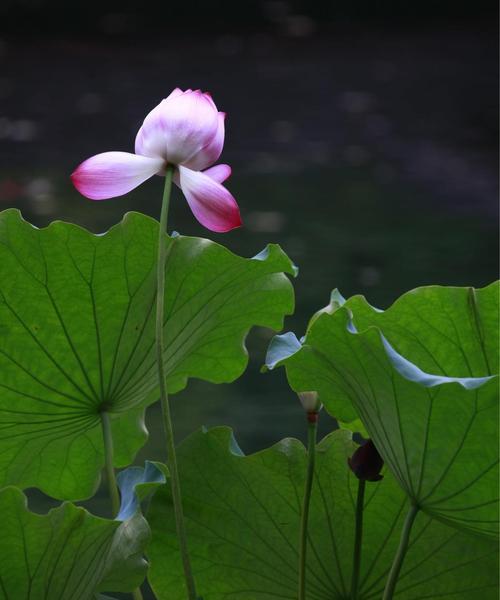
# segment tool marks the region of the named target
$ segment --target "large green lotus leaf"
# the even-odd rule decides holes
[[[143,215],[132,212],[104,235],[95,235],[73,224],[58,222],[39,230],[24,221],[17,210],[0,212],[0,485],[36,486],[55,498],[80,499],[94,494],[104,458],[100,418],[101,410],[111,415],[115,447],[115,466],[127,466],[146,438],[144,407],[158,398],[154,335],[158,222]],[[214,382],[230,382],[241,374],[248,361],[243,339],[254,324],[280,329],[284,315],[293,311],[293,287],[284,272],[293,273],[293,264],[275,244],[253,259],[243,259],[210,240],[182,236],[164,237],[170,249],[166,273],[165,363],[169,392],[180,391],[191,376]]]
[[[483,289],[434,287],[421,288],[404,295],[386,311],[375,310],[362,297],[354,297],[330,314],[323,313],[313,321],[301,345],[290,333],[280,337],[272,344],[268,357],[268,367],[285,364],[290,385],[297,391],[316,389],[328,412],[343,420],[353,419],[357,412],[391,470],[409,496],[428,513],[455,526],[491,535],[498,535],[498,378],[492,376],[498,366],[498,284]]]
[[[299,441],[287,438],[271,448],[243,457],[227,427],[194,433],[179,447],[179,456],[187,530],[198,593],[206,600],[251,600],[296,599],[300,510],[303,493],[307,457],[305,449]],[[307,579],[307,600],[338,600],[350,598],[356,496],[358,481],[347,466],[347,459],[357,447],[348,431],[338,430],[322,440],[317,449],[316,473],[311,501]],[[496,599],[496,543],[484,537],[467,534],[419,512],[411,534],[409,551],[403,566],[396,596],[402,600],[438,599],[467,600],[480,596],[483,600]],[[359,600],[380,599],[399,540],[401,527],[409,504],[405,495],[388,470],[382,481],[366,485]],[[148,550],[151,565],[148,578],[159,600],[180,600],[185,598],[182,569],[175,532],[175,525],[169,489],[162,488],[153,499],[148,515],[154,536]]]
[[[2,517],[2,534],[0,538],[0,600],[40,600],[44,599],[71,600],[84,600],[92,598],[99,591],[126,592],[134,590],[144,579],[148,564],[143,557],[144,549],[150,537],[149,527],[143,517],[138,514],[126,522],[95,517],[82,508],[66,502],[42,516],[28,510],[25,496],[18,488],[7,487],[0,491],[0,513]]]

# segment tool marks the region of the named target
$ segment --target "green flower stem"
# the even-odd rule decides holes
[[[197,600],[195,585],[188,552],[187,539],[184,521],[179,478],[172,421],[163,361],[164,347],[164,338],[163,334],[165,283],[165,272],[167,259],[173,242],[167,247],[164,237],[166,233],[174,166],[168,165],[166,169],[164,190],[160,222],[158,249],[157,276],[156,343],[157,365],[159,379],[160,397],[167,450],[167,459],[175,518],[177,535],[189,600]]]
[[[351,596],[352,600],[357,600],[361,557],[363,526],[363,514],[365,490],[366,481],[361,478],[358,482],[358,488],[356,508],[355,534],[353,558],[353,566],[351,584]]]
[[[306,479],[302,509],[300,529],[299,564],[299,576],[298,599],[305,600],[306,596],[306,561],[307,549],[308,527],[308,519],[311,494],[314,474],[318,413],[310,412],[308,415],[308,458]]]
[[[408,548],[409,540],[412,526],[419,509],[419,507],[413,503],[412,503],[407,514],[403,527],[400,540],[400,543],[395,556],[393,562],[387,581],[383,596],[383,600],[392,600],[401,568]]]
[[[116,480],[113,460],[114,450],[111,425],[109,415],[106,411],[100,412],[102,426],[105,456],[105,469],[107,482],[112,508],[112,517],[114,518],[118,515],[120,507],[120,496]],[[132,593],[134,600],[143,600],[142,594],[139,588],[136,588]]]
[[[107,483],[112,509],[112,518],[114,518],[118,515],[120,507],[120,497],[116,480],[113,461],[113,457],[114,453],[112,433],[109,415],[107,412],[101,412],[100,414],[103,433],[104,448],[105,456],[105,470]]]

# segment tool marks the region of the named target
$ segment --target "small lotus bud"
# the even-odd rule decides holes
[[[384,464],[384,462],[377,450],[372,440],[370,439],[358,448],[348,460],[348,464],[358,479],[368,481],[380,481],[383,477],[380,472]]]
[[[317,391],[307,391],[305,392],[299,392],[298,396],[302,405],[304,409],[307,413],[317,413],[321,410],[322,406],[321,402],[319,400]]]

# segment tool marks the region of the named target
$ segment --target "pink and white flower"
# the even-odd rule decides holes
[[[106,152],[87,159],[71,175],[72,182],[81,194],[93,200],[101,200],[124,195],[154,175],[164,175],[167,165],[175,165],[174,181],[182,190],[194,215],[203,226],[215,232],[226,232],[241,225],[241,219],[237,203],[231,193],[221,184],[231,175],[231,169],[227,164],[212,165],[218,160],[223,148],[225,132],[224,123],[225,113],[219,112],[210,95],[199,90],[181,90],[177,88],[147,115],[136,137],[135,144],[135,154],[124,152]]]

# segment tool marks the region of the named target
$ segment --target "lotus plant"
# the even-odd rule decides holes
[[[210,231],[226,232],[242,225],[238,206],[232,195],[222,184],[231,174],[231,168],[225,164],[213,165],[221,155],[225,136],[225,113],[219,112],[210,94],[196,90],[176,88],[147,115],[135,139],[135,154],[115,151],[102,153],[85,160],[72,174],[73,185],[85,196],[93,200],[102,200],[126,194],[154,175],[165,176],[165,183],[160,222],[157,269],[156,351],[159,384],[176,525],[189,600],[197,600],[197,595],[189,557],[184,520],[170,407],[163,361],[164,349],[164,316],[165,272],[167,255],[174,242],[167,245],[162,233],[166,233],[172,181],[180,187],[196,219]],[[117,498],[118,494],[113,476],[109,476],[111,498]],[[104,440],[107,447],[111,443],[105,430]],[[113,473],[112,464],[108,464],[107,473]],[[112,451],[105,453],[112,456]]]

